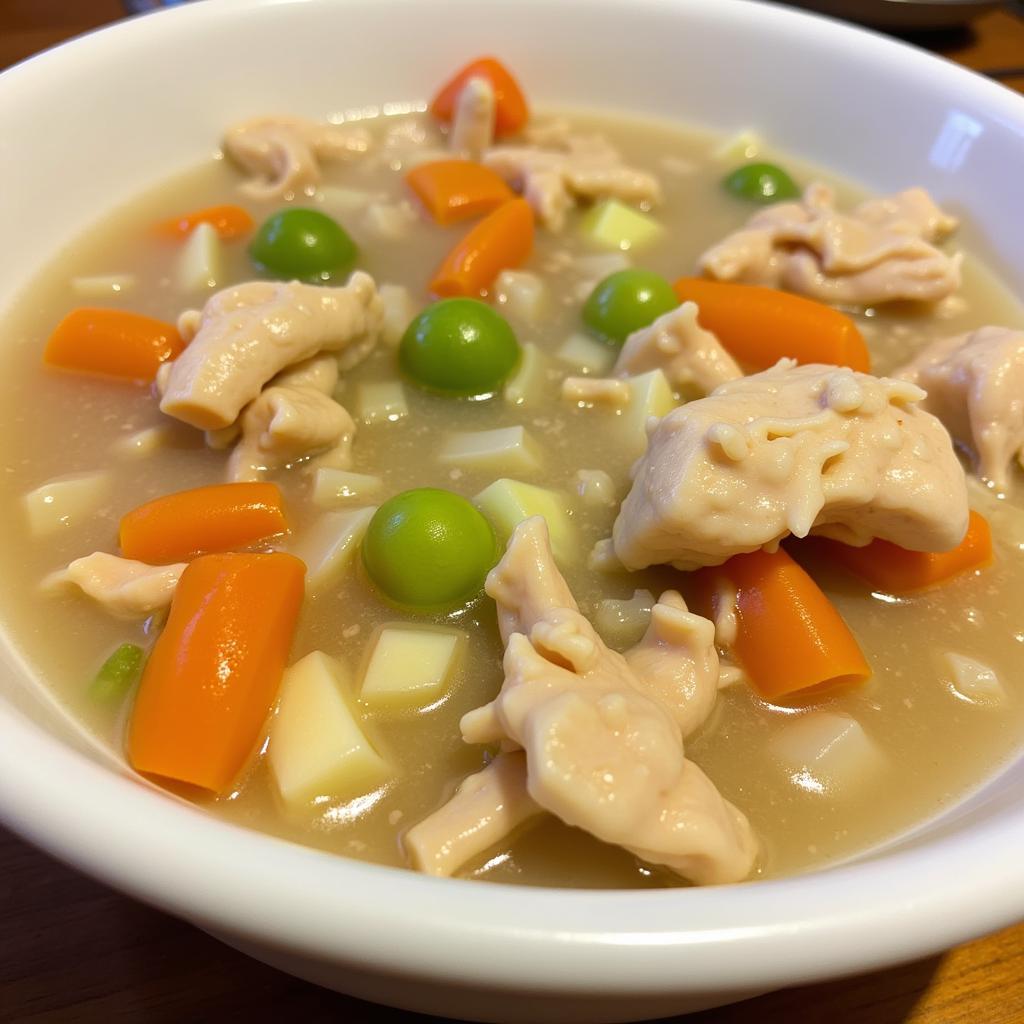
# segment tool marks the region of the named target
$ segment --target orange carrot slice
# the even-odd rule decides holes
[[[699,570],[694,574],[696,589],[694,611],[713,619],[719,612],[719,603],[735,593],[736,633],[731,649],[756,690],[770,700],[825,683],[863,681],[871,671],[857,642],[832,603],[809,576],[782,548],[771,554],[761,551],[734,556],[721,566]]]
[[[441,122],[451,122],[459,94],[470,78],[479,77],[487,79],[493,87],[496,101],[495,132],[498,137],[518,133],[525,125],[529,116],[528,105],[519,84],[506,67],[493,57],[483,57],[469,63],[441,88],[432,101],[430,111]]]
[[[465,296],[477,296],[487,289],[501,270],[521,265],[528,257],[532,249],[534,233],[534,215],[528,202],[520,198],[504,203],[475,225],[449,253],[435,273],[430,284],[431,292],[440,297]]]
[[[81,307],[72,311],[59,323],[48,340],[43,356],[44,365],[65,370],[140,381],[152,381],[162,363],[175,358],[185,347],[175,327],[171,324],[135,313],[113,309]]]
[[[166,624],[149,657],[132,712],[128,738],[128,759],[136,770],[222,793],[240,773],[259,739],[279,687],[303,598],[305,567],[299,559],[284,553],[259,554],[234,553],[203,556],[190,564],[179,580]]]
[[[770,288],[695,278],[680,278],[673,286],[680,301],[694,301],[699,307],[698,322],[718,337],[722,344],[741,364],[758,369],[768,368],[783,357],[791,357],[802,363],[823,363],[849,367],[857,371],[870,372],[870,356],[862,335],[852,319],[831,307],[800,296]]]
[[[987,520],[977,512],[971,509],[968,529],[963,541],[951,551],[934,553],[907,550],[887,541],[878,539],[860,548],[829,540],[820,541],[825,558],[842,566],[874,587],[892,594],[910,593],[939,585],[960,574],[989,565],[993,559],[991,532]]]
[[[139,506],[122,517],[120,525],[120,545],[124,557],[154,564],[166,564],[188,560],[200,554],[234,550],[289,531],[281,494],[276,484],[267,482],[212,485],[165,495]]]
[[[452,159],[435,161],[418,165],[406,173],[405,180],[437,223],[445,225],[487,213],[514,198],[514,194],[502,178],[489,168],[473,161]]]
[[[182,240],[188,236],[199,223],[207,223],[214,227],[221,239],[226,241],[234,239],[249,232],[254,227],[254,220],[246,210],[236,205],[224,204],[201,209],[183,214],[158,223],[155,227],[156,235],[173,240]]]

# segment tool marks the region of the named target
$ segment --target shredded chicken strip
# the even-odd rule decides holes
[[[929,345],[896,374],[920,386],[928,393],[922,405],[941,420],[957,442],[975,454],[978,474],[1002,491],[1009,487],[1011,466],[1014,460],[1024,463],[1024,330],[987,325],[972,332],[939,340]]]
[[[155,566],[102,552],[97,552],[70,562],[67,568],[51,574],[43,583],[47,589],[72,584],[98,603],[113,616],[123,619],[145,618],[169,607],[180,576],[186,567],[185,563]]]
[[[451,148],[477,161],[483,152],[493,145],[495,132],[496,98],[493,86],[488,79],[481,77],[472,77],[465,84],[459,93],[455,106],[449,138]]]
[[[833,190],[817,182],[808,187],[801,202],[776,203],[755,214],[746,225],[706,251],[699,259],[700,268],[713,278],[787,289],[828,303],[868,305],[898,300],[934,302],[953,293],[960,285],[960,256],[943,253],[935,245],[954,230],[958,222],[938,208],[925,190],[915,188],[887,197],[862,203],[847,214],[835,209]]]
[[[323,287],[293,282],[288,283],[253,281],[218,292],[205,305],[197,332],[191,342],[177,359],[161,368],[157,383],[162,394],[161,411],[203,430],[214,430],[230,426],[273,377],[289,366],[325,352],[337,354],[339,369],[349,368],[364,358],[376,343],[384,308],[371,277],[357,271],[343,287]]]
[[[609,197],[632,203],[654,204],[661,201],[661,186],[654,175],[626,166],[617,150],[599,136],[569,136],[565,138],[564,149],[548,149],[526,146],[496,146],[483,153],[482,162],[502,176],[530,202],[540,222],[555,233],[564,228],[567,213],[578,199],[595,200]]]
[[[698,322],[699,307],[693,302],[684,302],[679,307],[664,314],[648,326],[630,334],[621,350],[613,371],[616,376],[633,376],[650,370],[661,369],[672,387],[686,398],[704,397],[720,385],[743,376],[739,366],[713,333],[703,328]]]
[[[311,193],[321,179],[320,163],[348,160],[367,152],[371,145],[371,136],[364,126],[357,124],[334,124],[293,117],[261,117],[240,123],[228,129],[223,140],[224,150],[231,159],[251,177],[241,188],[246,194],[258,200],[289,198],[300,193]]]

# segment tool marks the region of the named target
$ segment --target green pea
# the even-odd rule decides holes
[[[443,489],[421,488],[401,493],[382,504],[370,521],[362,545],[363,563],[372,582],[395,604],[422,610],[444,609],[462,603],[480,592],[487,573],[497,561],[498,549],[494,531],[489,521],[465,498]]]
[[[787,172],[778,166],[769,163],[757,162],[742,165],[727,175],[722,181],[724,188],[735,196],[754,203],[769,204],[781,200],[798,198],[799,194],[798,188]]]
[[[278,278],[293,278],[313,283],[328,282],[335,276],[351,269],[357,257],[357,248],[345,230],[333,219],[319,211],[305,208],[288,208],[273,214],[261,225],[249,247],[250,258],[259,270]]]
[[[613,273],[599,282],[585,302],[582,312],[583,321],[589,330],[599,338],[620,346],[632,332],[649,325],[660,316],[679,305],[679,301],[668,281],[654,273],[637,269],[627,269]]]
[[[452,395],[481,397],[495,392],[517,365],[520,357],[520,348],[514,332],[504,318],[480,300],[469,298],[451,298],[435,302],[410,323],[400,343],[399,358],[402,369],[414,382],[428,389]]]

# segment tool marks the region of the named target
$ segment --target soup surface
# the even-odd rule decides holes
[[[587,207],[572,208],[562,232],[539,230],[523,272],[537,276],[538,295],[492,287],[486,296],[538,362],[526,385],[477,402],[430,393],[400,375],[393,336],[342,376],[335,397],[358,421],[350,470],[375,478],[347,494],[317,494],[309,464],[270,474],[283,493],[292,532],[268,547],[294,550],[329,508],[360,510],[413,487],[441,487],[471,499],[501,477],[552,490],[567,519],[571,541],[559,564],[582,610],[613,649],[624,650],[640,639],[653,596],[684,583],[672,567],[598,572],[587,564],[593,545],[609,536],[636,454],[621,409],[561,397],[566,375],[607,376],[617,353],[585,333],[580,308],[599,280],[622,267],[638,266],[672,279],[692,272],[700,253],[748,220],[755,208],[720,185],[724,174],[765,151],[750,139],[734,142],[621,116],[535,114],[538,126],[566,119],[574,132],[597,133],[661,183],[664,200],[648,212],[663,228],[653,240],[625,251],[600,247],[586,227]],[[756,877],[794,873],[851,855],[926,820],[961,798],[1012,757],[1024,733],[1021,677],[1024,517],[1017,501],[978,484],[971,504],[990,518],[995,538],[995,561],[920,594],[897,596],[874,590],[807,548],[790,547],[840,611],[870,662],[871,679],[770,701],[742,681],[722,689],[710,717],[686,743],[686,753],[749,820],[759,841]],[[150,649],[164,619],[119,620],[73,588],[57,592],[40,584],[49,574],[92,551],[116,551],[119,518],[134,507],[172,491],[225,481],[226,454],[206,446],[203,433],[163,416],[150,386],[53,370],[40,362],[45,341],[62,316],[81,304],[129,310],[174,323],[183,310],[201,307],[216,290],[257,277],[244,238],[216,243],[219,261],[207,281],[183,283],[183,245],[154,236],[149,227],[190,209],[241,203],[258,223],[290,203],[241,194],[242,172],[228,160],[217,158],[134,199],[73,242],[55,258],[7,317],[0,413],[5,470],[0,487],[7,526],[0,544],[5,579],[3,620],[58,699],[104,743],[121,752],[133,700],[100,702],[89,696],[88,682],[113,649],[125,641]],[[238,779],[223,794],[184,793],[223,818],[337,853],[393,865],[407,864],[402,842],[406,830],[439,807],[495,750],[463,742],[459,718],[492,699],[502,684],[502,649],[492,600],[482,594],[453,610],[425,613],[399,609],[381,597],[356,557],[333,585],[306,596],[289,662],[322,650],[351,669],[349,696],[366,733],[394,770],[384,781],[341,799],[327,793],[298,805],[283,801],[270,771],[265,736]],[[405,287],[414,312],[428,306],[430,274],[468,225],[438,226],[414,200],[403,177],[412,165],[446,153],[447,139],[428,113],[368,119],[372,148],[352,162],[327,164],[315,193],[289,202],[321,210],[342,224],[359,246],[358,265],[379,283]],[[684,884],[680,876],[545,815],[470,860],[458,873],[483,880],[564,886],[637,887]],[[890,372],[931,341],[993,323],[1024,328],[1024,310],[969,253],[957,295],[930,305],[890,304],[849,310],[869,344],[875,374]],[[396,710],[359,700],[358,682],[378,627],[403,620],[459,630],[465,646],[439,697]],[[40,531],[26,511],[26,494],[68,474],[98,474],[90,505],[72,510],[55,529]],[[527,467],[443,455],[453,433],[524,427],[534,453]],[[805,753],[793,724],[821,711],[849,716],[859,729],[852,741],[821,740],[818,759]],[[841,180],[769,152],[801,185],[824,179],[846,205],[861,195]],[[367,384],[400,380],[406,409],[373,409]],[[604,505],[581,483],[580,471],[601,471],[609,476],[615,500]],[[993,684],[985,695],[963,689],[964,670]],[[846,753],[830,761],[829,744]]]

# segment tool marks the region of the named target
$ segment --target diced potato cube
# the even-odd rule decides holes
[[[177,276],[178,287],[184,292],[192,293],[215,287],[223,277],[223,247],[215,227],[207,222],[201,222],[193,229],[185,242],[180,255]]]
[[[521,346],[521,355],[519,364],[514,374],[506,381],[503,392],[505,401],[514,405],[530,405],[543,401],[546,376],[547,358],[533,343],[526,343]]]
[[[306,586],[307,593],[316,593],[335,585],[352,564],[370,520],[376,510],[375,506],[355,509],[327,512],[317,517],[313,524],[302,532],[290,551],[307,565]]]
[[[745,161],[754,159],[760,154],[763,144],[759,134],[750,130],[742,130],[726,139],[713,149],[711,155],[713,159],[724,161]]]
[[[576,472],[574,479],[577,493],[582,500],[583,504],[592,507],[607,507],[614,506],[617,501],[617,497],[615,485],[610,475],[603,470],[580,469]]]
[[[985,664],[967,656],[947,651],[945,658],[948,672],[952,677],[950,688],[954,696],[969,703],[984,705],[1000,704],[1006,700],[1006,692],[996,672]]]
[[[319,507],[328,509],[351,504],[379,492],[383,486],[383,479],[377,476],[327,467],[322,467],[316,471],[313,487],[312,500]]]
[[[453,630],[393,625],[385,625],[378,633],[365,668],[360,689],[360,698],[373,707],[424,707],[436,701],[443,695],[466,642],[466,634]]]
[[[577,544],[565,497],[557,492],[511,479],[503,478],[494,482],[478,494],[473,500],[491,521],[501,542],[505,544],[518,523],[534,515],[542,515],[546,521],[555,558],[564,563],[572,561],[576,554]]]
[[[360,419],[365,425],[382,422],[395,422],[407,416],[409,412],[402,383],[396,380],[362,382],[357,388],[357,412]]]
[[[293,806],[307,804],[316,798],[345,799],[368,793],[394,774],[392,766],[374,747],[363,731],[355,706],[346,693],[350,681],[342,664],[317,650],[286,670],[281,685],[277,711],[271,722],[268,754],[269,766],[285,803]]]
[[[850,792],[872,780],[885,765],[885,757],[857,720],[848,714],[821,710],[810,712],[784,724],[778,733],[769,742],[772,753],[789,773],[792,782],[809,792],[832,795]]]
[[[106,498],[110,488],[110,476],[102,471],[72,475],[52,480],[24,495],[22,499],[31,534],[38,537],[53,535],[63,529],[75,526],[92,515]]]
[[[450,435],[439,451],[438,458],[442,464],[459,466],[467,469],[516,472],[523,473],[536,470],[540,464],[539,450],[523,426],[518,426],[485,431],[455,433]]]
[[[113,447],[116,455],[124,457],[148,457],[169,444],[173,435],[171,428],[164,426],[152,426],[122,437],[115,442]]]
[[[381,342],[387,347],[397,348],[409,324],[419,312],[419,308],[410,291],[402,285],[384,284],[379,287],[378,292],[383,304],[383,316],[380,329]]]
[[[606,344],[579,333],[573,333],[555,353],[559,360],[578,369],[583,373],[604,374],[611,366],[615,357],[613,350]]]
[[[528,271],[504,270],[496,278],[493,290],[497,302],[502,308],[502,313],[527,325],[536,326],[543,316],[547,302],[547,291],[544,282],[538,275]]]
[[[649,420],[659,420],[677,406],[676,399],[663,372],[659,370],[654,370],[629,379],[631,392],[629,404],[622,410],[619,435],[621,439],[621,450],[632,458],[638,458],[646,451]]]
[[[340,186],[322,186],[318,191],[315,198],[317,202],[322,204],[327,212],[337,215],[344,215],[366,209],[373,203],[383,198],[383,194]]]
[[[110,275],[100,275],[80,276],[72,279],[71,286],[76,295],[88,298],[112,298],[126,293],[134,289],[136,282],[135,276],[130,274],[112,274]]]
[[[409,236],[418,219],[415,209],[407,200],[396,202],[373,202],[366,209],[363,220],[365,229],[372,237],[386,241],[396,241],[404,239]]]
[[[594,617],[594,625],[604,640],[616,649],[623,650],[636,644],[643,636],[650,622],[652,609],[655,602],[652,592],[648,590],[636,590],[630,599],[605,599],[598,604]]]
[[[606,199],[594,205],[581,221],[580,228],[585,238],[593,244],[609,249],[624,251],[640,248],[653,243],[664,231],[664,227],[659,221],[615,199]]]

